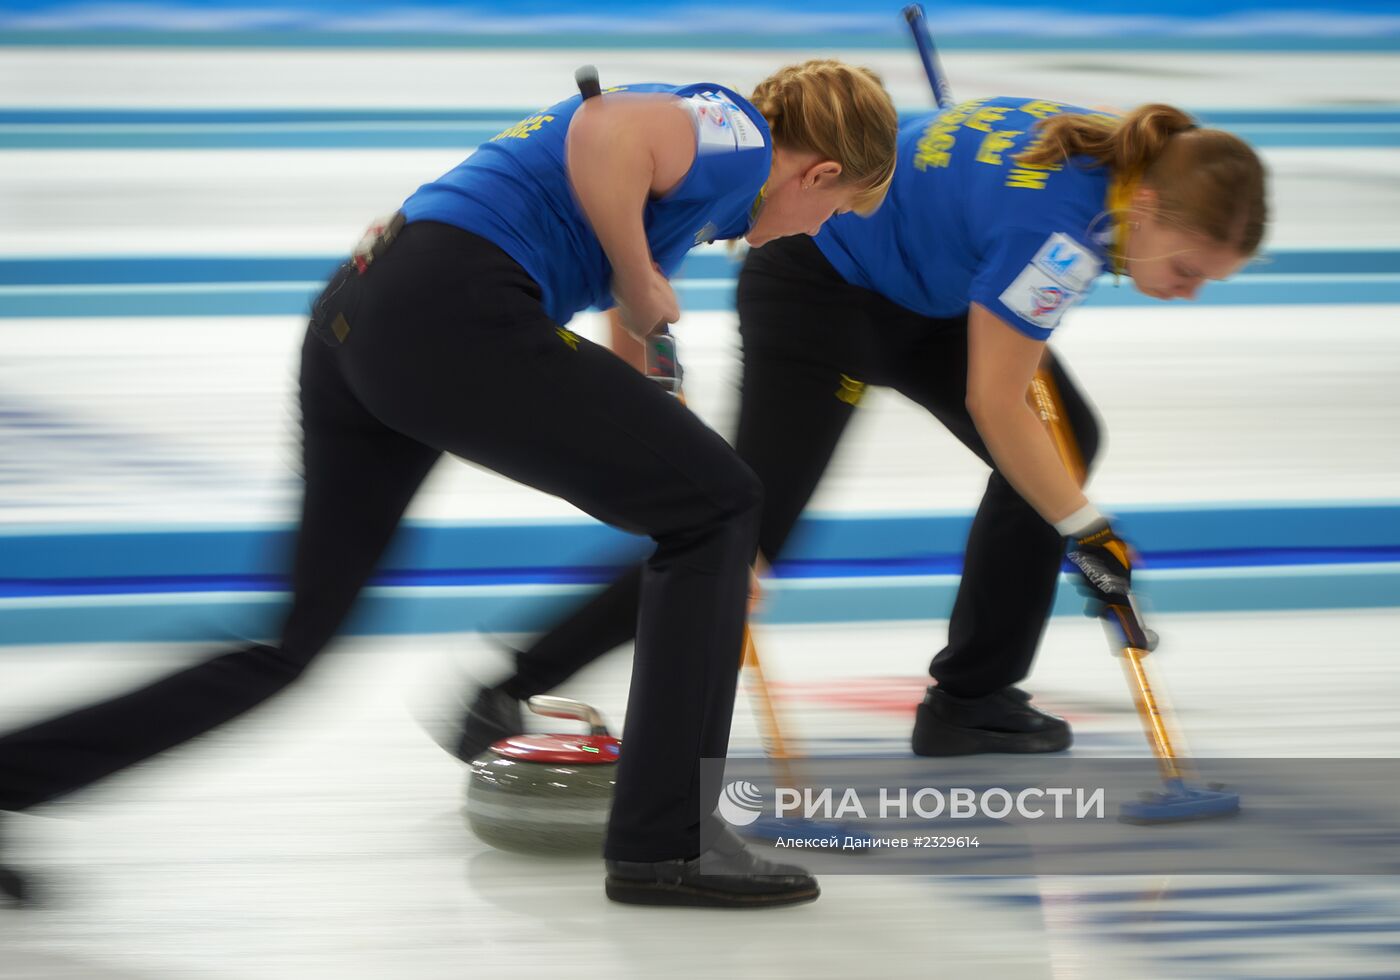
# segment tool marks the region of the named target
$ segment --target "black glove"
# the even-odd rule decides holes
[[[1101,618],[1115,626],[1122,635],[1123,645],[1148,650],[1155,646],[1155,638],[1144,626],[1134,604],[1131,589],[1132,556],[1130,548],[1116,533],[1106,520],[1099,520],[1070,541],[1068,557],[1079,573],[1075,585],[1087,598],[1086,614]]]
[[[1107,520],[1100,519],[1084,530],[1078,537],[1070,539],[1068,557],[1080,573],[1076,586],[1091,600],[1106,604],[1125,601],[1131,590],[1131,554],[1129,546],[1117,535]]]

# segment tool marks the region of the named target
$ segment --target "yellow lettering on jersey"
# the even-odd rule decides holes
[[[1043,170],[1018,167],[1010,170],[1004,185],[1009,188],[1044,190],[1048,179],[1048,173]]]
[[[527,118],[503,131],[490,140],[492,142],[508,138],[521,139],[526,139],[534,132],[538,130],[545,124],[554,120],[554,115],[538,114]]]
[[[967,128],[974,129],[988,133],[992,132],[992,124],[1001,121],[1008,112],[1012,111],[1011,107],[988,106],[977,110],[970,114],[965,124]]]
[[[961,123],[965,117],[964,113],[954,110],[941,114],[938,120],[927,128],[918,143],[914,163],[917,170],[925,170],[931,167],[947,167],[950,162],[950,152],[955,144],[955,138],[952,133]]]
[[[926,146],[925,141],[921,139],[918,152],[915,157],[914,164],[917,169],[922,171],[931,167],[936,168],[944,168],[950,165],[951,157],[947,150],[936,149],[931,143]],[[950,148],[952,144],[952,138],[948,136],[947,141]]]
[[[973,111],[986,100],[975,100],[957,106],[940,114],[924,132],[917,145],[913,162],[916,169],[922,171],[931,168],[940,168],[949,166],[951,159],[950,153],[956,142],[954,134]]]
[[[995,131],[988,134],[982,141],[975,158],[977,162],[995,165],[1001,165],[1003,161],[1001,154],[1012,146],[1016,137],[1022,134],[1022,131]]]
[[[1063,111],[1063,105],[1054,102],[1042,100],[1035,100],[1024,103],[1019,107],[1019,111],[1032,116],[1037,119],[1044,119]]]
[[[1009,172],[1003,186],[1012,188],[1040,190],[1046,186],[1050,172],[1060,171],[1063,165],[1059,163],[1047,164],[1023,164],[1018,162]],[[1033,141],[1020,156],[1028,154],[1038,148],[1043,141],[1042,137]]]

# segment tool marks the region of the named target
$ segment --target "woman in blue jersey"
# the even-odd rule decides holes
[[[695,243],[743,236],[752,244],[816,230],[835,212],[873,210],[888,191],[898,118],[875,75],[834,61],[814,61],[782,70],[758,86],[751,100],[717,84],[627,86],[586,101],[569,98],[504,131],[451,172],[417,190],[385,229],[340,270],[315,304],[300,368],[305,497],[293,571],[293,602],[277,645],[248,647],[185,670],[139,691],[0,737],[0,810],[20,810],[54,799],[237,717],[293,682],[335,635],[428,470],[447,452],[559,496],[613,525],[651,536],[658,544],[645,572],[637,665],[605,854],[609,897],[635,903],[756,907],[815,899],[817,883],[800,869],[759,860],[728,834],[709,835],[704,846],[725,862],[699,871],[702,819],[699,761],[726,753],[761,494],[759,482],[725,442],[661,390],[565,327],[572,315],[590,306],[617,306],[624,323],[640,336],[680,315],[667,276]]]
[[[1192,298],[1205,280],[1230,277],[1259,249],[1266,216],[1264,171],[1254,151],[1228,132],[1198,128],[1187,115],[1169,106],[1149,105],[1119,117],[1037,99],[996,98],[970,102],[906,123],[901,129],[896,175],[888,199],[873,217],[838,216],[814,238],[792,237],[750,251],[739,279],[738,300],[744,367],[736,449],[765,484],[759,551],[775,559],[814,490],[866,385],[889,386],[925,408],[993,470],[972,526],[946,647],[932,661],[929,693],[917,711],[912,748],[922,755],[1057,751],[1072,741],[1066,722],[1037,710],[1016,683],[1026,677],[1049,612],[1068,538],[1085,587],[1108,605],[1131,578],[1128,550],[1065,469],[1025,394],[1042,361],[1056,381],[1085,462],[1092,462],[1101,438],[1094,413],[1045,343],[1067,310],[1083,299],[1102,272],[1128,276],[1139,291],[1161,299]],[[639,577],[635,570],[518,656],[515,675],[479,693],[465,719],[457,752],[467,759],[489,738],[518,723],[514,701],[550,689],[590,660],[632,637]]]

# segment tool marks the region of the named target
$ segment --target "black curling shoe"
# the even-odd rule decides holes
[[[767,908],[814,901],[821,893],[816,879],[800,867],[770,861],[750,851],[733,831],[720,827],[710,848],[695,859],[652,862],[605,861],[607,876],[605,884],[607,897],[616,902],[641,905],[725,908]]]
[[[501,739],[523,733],[525,726],[520,701],[498,688],[484,687],[479,692],[463,720],[454,753],[461,761],[469,763]]]
[[[914,753],[923,756],[957,756],[984,753],[1038,753],[1062,751],[1073,742],[1070,727],[1063,719],[1041,711],[1030,704],[1031,695],[1013,686],[978,698],[960,698],[947,693],[935,686],[928,688],[924,701],[919,705],[911,741]]]

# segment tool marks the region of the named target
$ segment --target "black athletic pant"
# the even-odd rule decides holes
[[[846,284],[808,237],[781,239],[749,253],[739,278],[738,301],[744,364],[736,450],[764,483],[764,504],[759,538],[762,554],[775,561],[829,462],[865,384],[890,387],[927,409],[960,441],[990,465],[991,459],[966,408],[967,318],[941,320],[922,317],[870,291]],[[974,698],[1019,682],[1029,671],[1054,598],[1065,541],[994,468],[970,532],[961,582],[951,617],[948,644],[932,661],[929,674],[949,693]],[[593,659],[631,639],[631,613],[637,601],[639,573],[635,568],[517,657],[517,675],[504,687],[519,698],[551,689]],[[1060,364],[1051,366],[1086,464],[1094,460],[1100,430],[1093,411]]]
[[[608,351],[559,328],[545,313],[537,284],[502,251],[476,235],[428,222],[408,225],[363,278],[341,273],[330,313],[343,312],[350,329],[342,346],[329,346],[308,333],[301,363],[305,496],[293,576],[294,600],[277,647],[257,646],[219,656],[133,692],[0,738],[0,809],[20,810],[67,794],[234,718],[290,685],[331,640],[372,572],[417,488],[441,453],[451,453],[566,499],[608,524],[653,537],[657,548],[640,572],[640,602],[627,617],[639,636],[618,781],[605,855],[616,860],[651,861],[698,854],[701,808],[698,759],[726,755],[740,655],[749,566],[755,554],[761,492],[759,481],[720,436]]]

